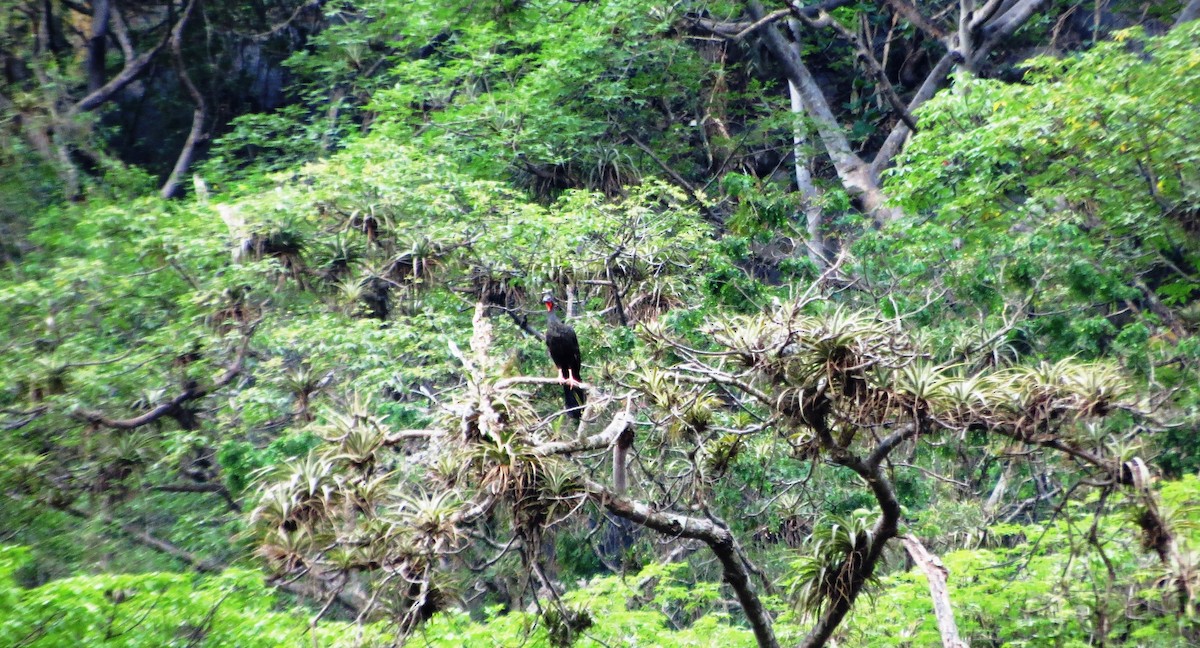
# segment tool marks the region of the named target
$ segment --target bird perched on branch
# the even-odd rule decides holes
[[[558,370],[559,378],[563,383],[565,406],[569,416],[577,420],[581,418],[582,407],[586,402],[586,392],[578,386],[582,381],[580,373],[581,365],[581,354],[578,340],[574,329],[560,320],[555,312],[557,302],[552,293],[546,292],[542,299],[548,313],[545,340],[550,355]]]

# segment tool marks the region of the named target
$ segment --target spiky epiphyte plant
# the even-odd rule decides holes
[[[319,249],[316,254],[317,260],[327,280],[336,281],[344,278],[350,274],[353,268],[364,256],[364,251],[357,239],[339,234]]]
[[[494,434],[483,437],[470,447],[470,455],[481,471],[480,487],[487,492],[513,499],[517,499],[533,486],[537,474],[541,469],[544,458],[533,451],[525,435],[513,428],[504,428]]]
[[[546,624],[550,645],[556,648],[567,648],[574,644],[576,638],[594,624],[594,619],[584,606],[569,606],[549,605],[542,614],[542,620]]]
[[[401,285],[429,283],[435,277],[434,272],[438,265],[439,256],[445,251],[443,245],[425,238],[418,238],[409,241],[404,250],[391,258],[385,265],[385,276],[390,280]]]
[[[457,517],[462,507],[462,503],[457,492],[452,490],[442,490],[430,492],[420,488],[415,492],[401,494],[392,514],[413,531],[413,539],[418,547],[428,556],[434,556],[450,551],[464,536],[462,530],[459,526]]]
[[[321,374],[307,362],[300,362],[287,369],[284,374],[283,387],[289,391],[295,400],[296,405],[295,414],[301,421],[306,422],[311,420],[310,407],[310,397],[317,390],[321,380]]]
[[[804,555],[793,563],[793,569],[789,591],[793,600],[802,610],[818,615],[823,607],[851,595],[858,587],[851,582],[858,577],[872,540],[873,531],[870,516],[866,511],[857,511],[846,517],[830,516],[819,523],[805,542],[803,549]],[[875,581],[876,577],[872,575],[869,580]]]
[[[361,474],[371,474],[378,461],[377,453],[385,444],[386,434],[383,424],[376,417],[357,415],[353,412],[347,413],[336,411],[328,411],[324,416],[326,423],[317,427],[317,432],[331,444],[326,454],[331,461],[347,464]]]

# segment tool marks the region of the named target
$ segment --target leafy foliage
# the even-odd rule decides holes
[[[813,69],[834,117],[785,101],[778,58],[741,3],[367,2],[204,6],[216,57],[296,39],[267,58],[288,56],[288,105],[235,118],[220,65],[200,63],[190,31],[175,76],[191,71],[219,111],[194,201],[150,199],[151,177],[93,148],[102,119],[65,131],[54,112],[82,91],[84,23],[56,43],[55,26],[87,4],[14,3],[28,10],[0,25],[4,42],[42,15],[49,52],[12,48],[0,89],[0,221],[0,485],[5,539],[31,548],[0,552],[0,643],[386,644],[414,634],[428,645],[749,645],[756,642],[937,643],[922,579],[905,571],[895,538],[909,532],[945,557],[961,633],[973,642],[1180,643],[1196,640],[1195,479],[1156,482],[1196,468],[1197,318],[1196,25],[1152,37],[1133,29],[1078,56],[1026,61],[1021,85],[965,75],[918,111],[921,123],[885,188],[906,215],[877,231],[867,227],[877,170],[845,161],[879,152],[912,85],[939,57],[954,16],[941,12],[921,26],[888,3],[799,10],[809,24],[789,46]],[[532,298],[547,290],[562,297],[583,347],[588,408],[579,424],[562,417]],[[1069,40],[1079,29],[1065,6],[1059,20],[1043,16],[1009,44]],[[277,602],[256,574],[226,566],[264,563],[305,600]],[[92,179],[71,203],[58,201],[59,186],[73,169]],[[135,42],[108,45],[140,47],[163,27],[133,22]],[[1009,75],[999,49],[989,64],[961,67]],[[1111,10],[1099,8],[1091,40],[1107,31]],[[225,30],[240,23],[263,29],[257,37]],[[169,574],[186,566],[219,576]]]
[[[274,595],[254,570],[232,570],[222,574],[198,579],[179,573],[111,574],[55,580],[28,590],[19,586],[15,578],[29,553],[20,547],[0,547],[0,641],[9,646],[99,646],[230,645],[261,647],[287,646],[313,640],[324,646],[351,646],[384,645],[388,638],[373,628],[336,623],[313,624],[308,615],[298,611],[284,613],[273,611]]]

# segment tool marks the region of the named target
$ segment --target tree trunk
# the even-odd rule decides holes
[[[92,13],[91,28],[87,46],[87,69],[88,93],[94,92],[104,85],[106,48],[110,9],[110,0],[92,0]]]
[[[799,118],[804,115],[803,105],[795,85],[789,81],[788,85],[793,117],[797,122],[793,128],[793,151],[796,182],[801,198],[801,208],[804,213],[807,238],[805,242],[808,257],[816,267],[819,272],[823,272],[829,265],[829,253],[822,230],[823,214],[819,201],[820,195],[812,180],[808,164],[808,143],[804,127],[799,122]]]
[[[833,457],[833,462],[851,469],[861,477],[871,489],[880,508],[880,515],[873,527],[870,541],[859,564],[852,575],[847,590],[829,603],[817,623],[801,643],[800,648],[820,648],[826,645],[841,622],[853,607],[855,601],[873,573],[887,542],[896,535],[902,511],[893,487],[875,459],[875,454],[881,460],[895,444],[885,445],[881,443],[871,459],[865,461],[848,453]],[[903,439],[898,434],[892,438]]]
[[[843,186],[851,196],[860,200],[864,212],[870,214],[879,226],[902,215],[899,210],[886,206],[886,198],[871,167],[855,154],[842,127],[838,122],[814,78],[803,61],[797,45],[786,40],[776,25],[768,24],[761,29],[763,42],[782,66],[788,79],[795,87],[806,114],[812,119],[823,147],[828,155]],[[751,0],[748,4],[752,17],[758,22],[767,15],[758,0]]]
[[[1192,0],[1180,11],[1172,28],[1176,28],[1185,23],[1200,18],[1200,0]]]
[[[672,537],[681,537],[701,540],[709,546],[721,564],[725,581],[733,588],[750,625],[760,648],[778,648],[779,644],[774,634],[769,613],[754,590],[750,580],[750,573],[736,539],[727,527],[709,518],[698,518],[653,509],[644,503],[619,497],[600,484],[585,480],[588,497],[613,514]]]

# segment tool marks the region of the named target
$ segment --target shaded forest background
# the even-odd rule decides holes
[[[1200,641],[1200,417],[1200,1],[994,0],[776,3],[528,0],[523,2],[0,0],[0,568],[0,645],[570,645],[1185,646]],[[580,422],[567,415],[543,337],[543,292],[558,296],[581,344],[588,404]]]

